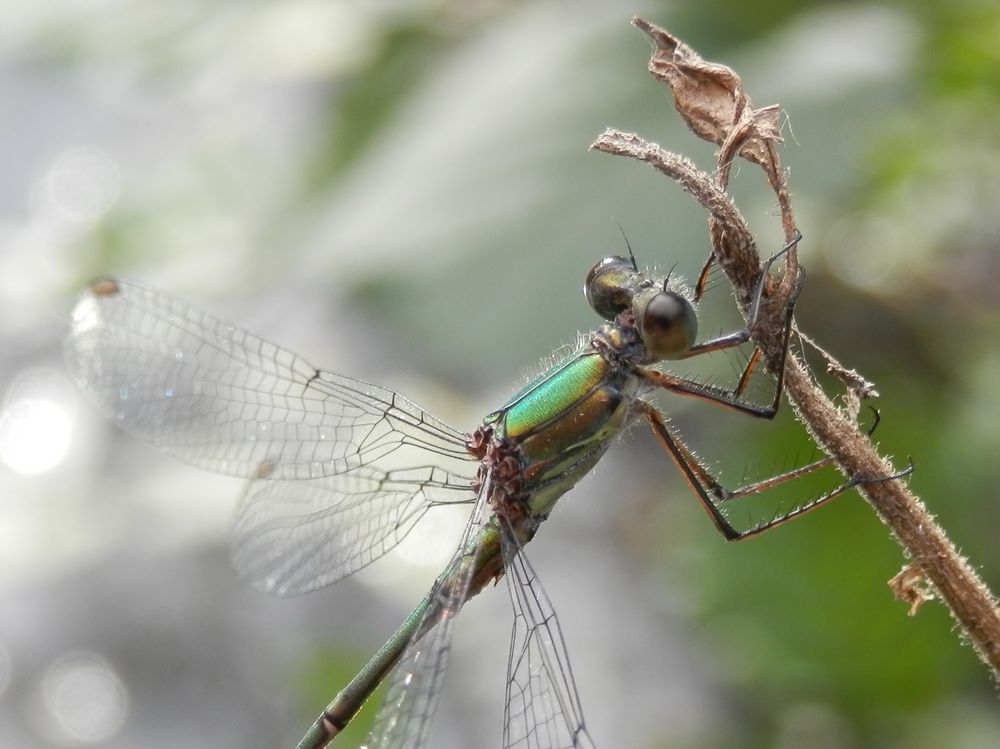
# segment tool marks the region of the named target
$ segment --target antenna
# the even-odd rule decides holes
[[[621,223],[616,218],[612,217],[612,218],[618,227],[623,237],[635,272],[639,272],[635,256],[630,245],[627,235]]]

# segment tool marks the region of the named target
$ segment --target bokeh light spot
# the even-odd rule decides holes
[[[92,223],[104,215],[118,198],[120,190],[120,175],[117,163],[106,153],[93,147],[74,147],[62,153],[56,160],[46,175],[47,195],[51,205],[65,218],[84,223]]]
[[[53,371],[35,370],[25,374],[9,389],[0,412],[0,460],[15,472],[23,474],[38,474],[51,470],[61,463],[68,454],[72,439],[74,412],[70,387],[62,377]]]
[[[89,653],[73,653],[65,656],[51,665],[45,674],[42,687],[44,705],[54,728],[58,730],[63,740],[75,744],[95,744],[105,742],[119,732],[128,715],[128,697],[126,685],[106,660],[98,655]]]

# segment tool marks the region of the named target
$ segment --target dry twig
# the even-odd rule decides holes
[[[730,68],[702,60],[694,51],[662,29],[637,17],[632,23],[646,33],[654,45],[648,71],[670,86],[678,112],[695,134],[719,145],[715,177],[701,171],[685,157],[669,153],[633,134],[608,129],[592,144],[592,149],[642,160],[678,183],[708,210],[713,258],[726,273],[745,312],[753,282],[761,267],[755,243],[746,223],[726,191],[732,160],[739,156],[761,167],[778,201],[786,240],[798,236],[786,180],[775,149],[780,140],[778,106],[753,109],[739,78]],[[929,594],[913,595],[917,582],[925,582],[948,607],[960,630],[1000,682],[1000,613],[996,599],[903,480],[861,483],[858,488],[899,543],[908,562],[903,573],[892,580],[893,589],[911,604],[911,614]],[[895,471],[848,414],[837,408],[814,382],[800,358],[790,350],[785,365],[785,393],[808,432],[849,478],[889,476]],[[782,280],[765,292],[779,309],[792,291],[798,272],[797,254],[790,252]],[[753,338],[768,362],[775,362],[780,351],[780,326],[760,325]],[[833,372],[855,374],[828,356],[827,363]]]

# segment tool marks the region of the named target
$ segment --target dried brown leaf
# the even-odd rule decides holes
[[[888,583],[895,597],[902,602],[909,604],[908,616],[915,616],[922,604],[927,601],[935,598],[933,587],[927,579],[925,574],[918,564],[912,562],[907,565],[895,576]]]
[[[772,164],[767,142],[781,142],[780,127],[780,107],[774,105],[754,110],[738,75],[726,66],[704,60],[688,46],[661,28],[641,18],[633,18],[633,24],[647,34],[655,48],[648,64],[651,75],[670,85],[677,110],[694,134],[766,168]]]

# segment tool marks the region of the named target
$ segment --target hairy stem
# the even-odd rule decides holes
[[[744,310],[761,266],[756,244],[745,221],[725,189],[733,159],[741,157],[760,166],[777,198],[786,239],[798,235],[785,174],[781,168],[775,143],[780,141],[777,106],[754,110],[737,75],[724,66],[702,60],[694,51],[655,25],[636,18],[633,23],[647,34],[654,46],[649,71],[670,86],[678,112],[696,135],[719,145],[715,176],[707,175],[686,158],[666,151],[636,135],[609,129],[594,142],[591,149],[643,161],[679,184],[707,210],[714,258],[729,279]],[[812,437],[848,478],[865,480],[857,488],[892,532],[910,564],[890,583],[897,595],[911,603],[912,614],[926,596],[914,591],[922,581],[929,585],[949,609],[960,631],[1000,683],[1000,611],[994,596],[903,480],[876,481],[893,474],[894,469],[856,425],[853,414],[838,408],[813,380],[799,355],[790,350],[785,361],[784,387],[786,396]],[[763,324],[756,327],[752,339],[771,363],[780,351],[780,326]],[[797,273],[797,257],[791,251],[782,281],[766,293],[778,301],[793,287]],[[851,370],[828,358],[828,367],[853,375]],[[875,392],[869,382],[860,397]]]

